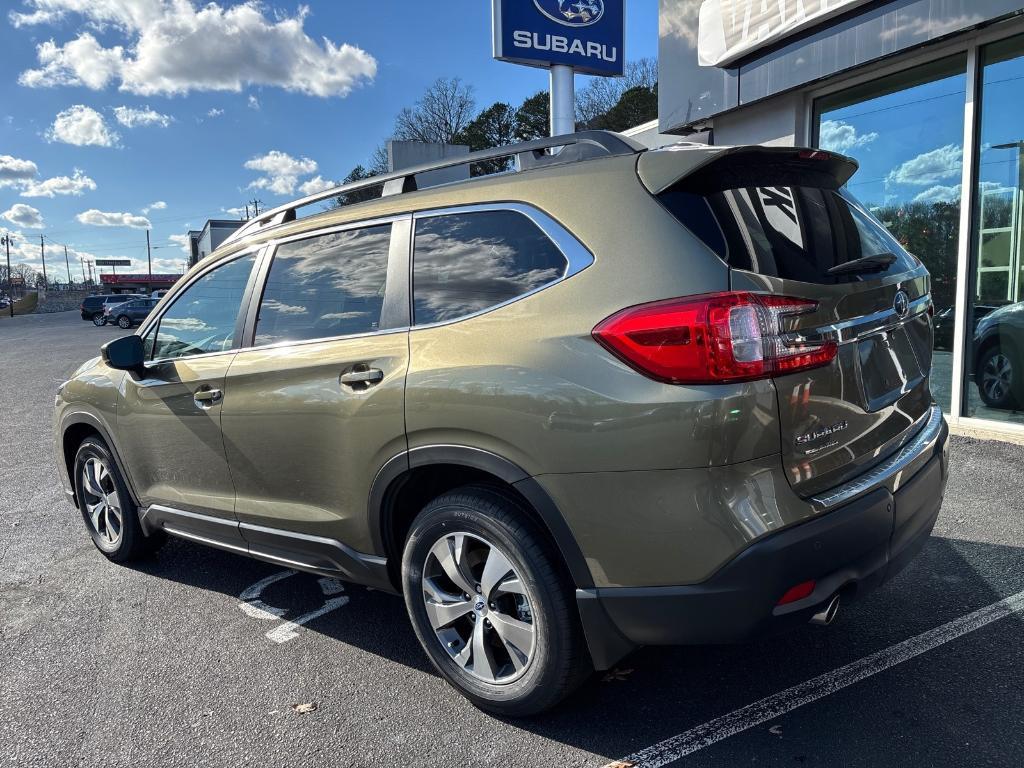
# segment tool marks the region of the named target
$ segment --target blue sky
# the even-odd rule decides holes
[[[186,255],[176,238],[256,196],[272,206],[323,183],[339,180],[390,134],[395,116],[438,77],[460,76],[474,87],[479,108],[499,100],[515,104],[548,85],[545,71],[492,61],[490,47],[490,3],[482,0],[416,3],[405,0],[313,0],[302,6],[294,2],[241,3],[224,0],[212,7],[187,0],[5,0],[0,32],[0,229],[15,235],[13,260],[39,267],[39,233],[51,240],[48,254],[67,243],[75,254],[132,259],[145,270],[145,227],[151,226],[156,271],[180,269]],[[627,2],[627,59],[657,56],[657,3],[653,0]]]

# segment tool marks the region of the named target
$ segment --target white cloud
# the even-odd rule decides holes
[[[339,185],[337,182],[322,178],[319,174],[317,176],[308,180],[299,186],[299,190],[303,196],[315,194]]]
[[[148,214],[152,210],[163,210],[167,208],[167,203],[163,201],[156,201],[145,207],[141,209],[143,214]]]
[[[43,197],[52,198],[57,195],[68,195],[81,196],[87,190],[95,190],[97,186],[94,180],[87,176],[79,169],[75,169],[72,177],[64,176],[59,176],[39,181],[30,181],[24,186],[21,196],[26,197]]]
[[[876,131],[864,134],[859,134],[854,126],[841,121],[826,120],[821,124],[819,136],[819,145],[822,149],[842,153],[847,153],[852,149],[864,146],[873,142],[880,136]]]
[[[887,178],[887,182],[923,186],[934,186],[944,180],[962,175],[962,146],[951,144],[921,154],[895,168]]]
[[[95,209],[91,209],[78,214],[76,218],[80,224],[102,227],[126,227],[140,229],[151,229],[150,221],[145,217],[126,212],[105,212]]]
[[[310,10],[302,5],[294,17],[275,12],[273,18],[265,17],[262,3],[251,1],[225,8],[213,2],[198,8],[191,0],[25,0],[26,12],[8,14],[14,26],[51,24],[69,14],[79,15],[95,29],[115,28],[124,38],[123,45],[105,47],[88,31],[63,44],[48,40],[37,47],[38,68],[23,71],[18,82],[29,87],[83,85],[96,91],[116,84],[121,91],[143,95],[184,94],[194,91],[240,91],[247,85],[272,86],[319,97],[344,97],[355,87],[374,79],[378,64],[372,55],[355,46],[310,38],[303,28]]]
[[[20,203],[16,203],[9,209],[1,214],[0,217],[8,221],[17,226],[33,229],[39,229],[44,228],[43,218],[39,210],[31,206]]]
[[[168,239],[175,244],[181,247],[182,251],[186,254],[191,254],[190,240],[187,234],[171,234]]]
[[[206,113],[208,117],[215,118],[224,115],[225,111],[219,108],[212,108]]]
[[[222,208],[222,212],[231,215],[231,216],[242,217],[249,211],[244,207],[236,207],[232,208]]]
[[[913,202],[934,203],[944,202],[949,203],[959,201],[961,196],[961,184],[948,186],[936,185],[922,192],[913,198]]]
[[[128,128],[139,126],[159,125],[166,128],[174,118],[146,107],[141,109],[124,106],[119,106],[114,108],[115,117],[120,124]]]
[[[261,106],[259,99],[253,95],[248,95],[248,107],[255,110],[260,110]]]
[[[111,147],[117,145],[120,137],[117,133],[109,129],[100,113],[85,105],[75,105],[57,114],[52,126],[46,133],[47,140],[61,142],[78,146],[94,146]]]
[[[258,189],[265,189],[280,195],[288,195],[293,194],[301,176],[309,175],[317,171],[318,167],[316,162],[306,157],[295,158],[286,153],[277,150],[273,150],[262,156],[258,156],[251,159],[244,164],[244,168],[262,172],[266,175],[259,178],[252,182],[248,187]]]
[[[0,187],[17,186],[33,179],[38,174],[38,167],[34,162],[9,155],[0,155]]]

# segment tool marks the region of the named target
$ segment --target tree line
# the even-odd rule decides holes
[[[467,145],[472,152],[549,136],[549,93],[540,90],[516,106],[505,102],[497,102],[478,110],[473,87],[458,77],[437,79],[413,105],[402,109],[396,117],[391,138],[396,140]],[[657,118],[657,61],[646,58],[629,63],[623,78],[595,78],[577,94],[577,130],[598,129],[622,131]],[[366,163],[353,168],[344,179],[344,183],[360,181],[389,171],[386,144],[380,144]],[[501,161],[473,168],[473,174],[503,170]],[[361,197],[359,191],[347,197],[343,202],[355,202]],[[366,197],[376,196],[367,190]]]

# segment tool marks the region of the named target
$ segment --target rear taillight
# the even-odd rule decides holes
[[[761,379],[828,365],[837,355],[837,344],[832,341],[813,343],[790,341],[783,338],[782,318],[815,311],[817,302],[796,298],[740,292],[731,292],[655,302],[628,308],[604,320],[593,331],[594,338],[619,358],[643,374],[660,381],[675,384],[727,383]]]

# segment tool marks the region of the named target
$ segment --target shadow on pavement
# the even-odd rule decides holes
[[[740,646],[642,649],[620,663],[614,675],[599,674],[554,712],[529,720],[510,721],[511,725],[541,736],[609,757],[624,756],[750,703],[943,624],[1024,589],[1024,549],[932,537],[918,558],[901,574],[876,592],[844,607],[832,627],[810,628]],[[978,676],[968,687],[977,693],[977,702],[971,703],[959,677],[964,661],[951,665],[948,658],[976,652],[969,635],[922,656],[927,680],[912,680],[911,687],[930,685],[950,698],[924,703],[912,697],[905,701],[874,701],[878,689],[867,680],[831,697],[851,709],[846,725],[859,733],[858,721],[872,721],[870,739],[895,738],[912,721],[914,743],[940,743],[960,732],[959,717],[943,715],[943,707],[976,706],[999,733],[974,738],[1020,740],[1019,706],[1001,714],[988,712],[984,692],[1000,686],[1000,680],[984,680],[984,664],[973,665]],[[394,662],[434,675],[414,636],[401,598],[346,585],[350,601],[344,611],[328,613],[305,628]],[[251,584],[281,568],[172,540],[154,560],[139,565],[139,571],[199,588],[236,596]],[[265,592],[267,603],[288,609],[287,619],[323,604],[316,577],[301,574],[275,584]],[[978,633],[1013,640],[995,644],[1018,667],[1024,659],[1019,633],[1020,617],[1011,615]],[[951,754],[945,764],[940,754],[931,764],[960,765],[962,756]],[[750,761],[751,754],[741,751],[722,764]],[[842,746],[828,757],[852,765]],[[739,735],[714,749],[725,749],[744,743]],[[826,744],[835,728],[819,722]],[[913,672],[918,661],[903,665],[900,675]],[[1014,682],[1016,701],[1024,701],[1024,695]],[[890,715],[881,725],[876,720],[880,711]],[[808,710],[835,704],[818,702]],[[887,764],[884,753],[873,764]]]

